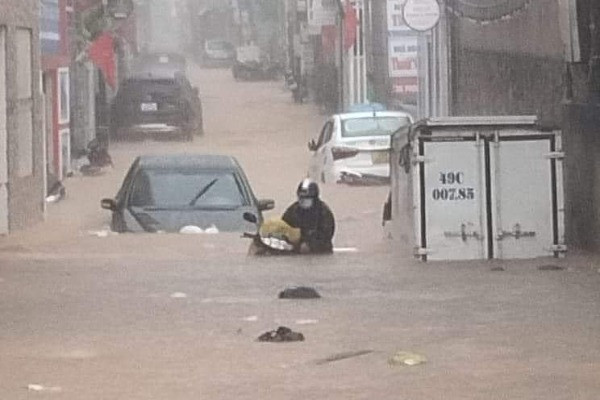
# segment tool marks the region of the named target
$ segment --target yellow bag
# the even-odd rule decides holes
[[[274,237],[280,239],[285,239],[292,244],[295,245],[299,244],[301,239],[301,232],[299,228],[293,228],[280,218],[269,218],[264,221],[259,230],[259,234],[263,237]]]

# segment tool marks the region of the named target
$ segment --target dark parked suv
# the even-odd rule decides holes
[[[197,88],[193,88],[183,73],[177,72],[171,74],[146,72],[131,77],[122,83],[111,106],[111,134],[113,138],[120,139],[142,135],[150,135],[162,138],[178,137],[189,141],[193,140],[194,135],[203,134],[202,107]]]

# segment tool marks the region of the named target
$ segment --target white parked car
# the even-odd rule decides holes
[[[409,113],[394,111],[369,111],[338,114],[331,116],[322,129],[318,139],[309,141],[309,148],[313,153],[310,161],[309,175],[312,179],[325,183],[358,183],[385,182],[389,181],[390,174],[389,157],[391,141],[391,135],[400,128],[413,122],[412,118]]]

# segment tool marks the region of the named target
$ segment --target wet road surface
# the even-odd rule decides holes
[[[0,399],[293,399],[597,399],[600,391],[600,274],[594,258],[574,257],[564,260],[539,260],[499,263],[474,262],[421,264],[395,250],[398,246],[386,239],[379,223],[387,188],[324,187],[324,196],[339,220],[335,246],[355,248],[357,252],[308,257],[252,258],[245,255],[249,243],[237,235],[191,236],[169,235],[97,235],[105,230],[110,216],[99,208],[99,199],[114,196],[129,164],[137,154],[188,151],[232,154],[239,158],[258,196],[276,199],[278,214],[293,199],[296,184],[305,174],[308,161],[307,141],[317,135],[324,118],[310,105],[295,106],[279,82],[235,83],[226,70],[190,70],[200,88],[206,121],[206,136],[191,143],[152,142],[118,143],[111,148],[116,169],[100,177],[73,177],[66,182],[68,198],[50,206],[46,224],[0,241]],[[282,324],[305,334],[306,341],[294,343],[256,343],[257,336]],[[277,293],[290,285],[313,285],[323,296],[320,300],[278,300]],[[388,359],[401,349],[424,355],[428,363],[414,367],[389,365]],[[336,354],[363,351],[367,354],[331,362],[321,361]],[[538,266],[551,263],[565,268],[557,271],[539,271]],[[491,271],[500,264],[505,271]]]

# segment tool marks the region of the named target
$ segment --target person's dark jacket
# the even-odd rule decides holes
[[[333,214],[328,206],[322,200],[316,199],[312,207],[308,209],[304,209],[299,206],[298,202],[293,203],[285,212],[282,218],[290,226],[301,229],[302,242],[307,244],[311,252],[316,253],[329,253],[333,251],[332,239],[335,231],[335,222]]]

